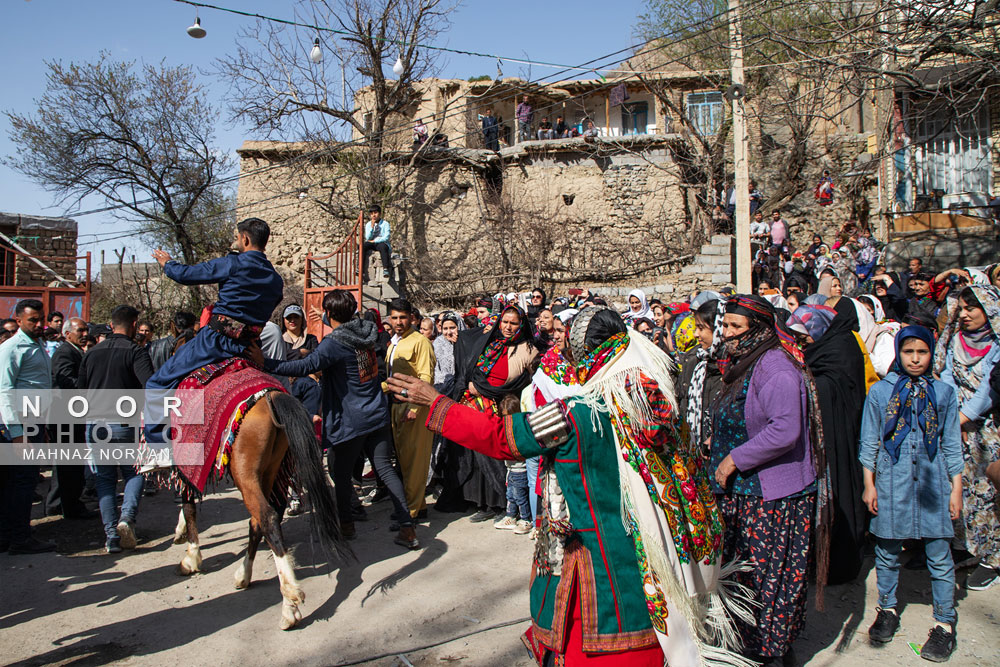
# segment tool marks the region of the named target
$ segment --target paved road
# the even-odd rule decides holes
[[[431,513],[430,522],[418,529],[423,548],[411,553],[393,544],[388,529],[388,502],[369,507],[371,521],[357,524],[359,536],[353,544],[361,563],[328,569],[309,544],[306,517],[285,520],[285,536],[294,547],[300,579],[307,596],[302,627],[289,632],[279,631],[280,599],[275,569],[265,546],[257,557],[253,586],[244,592],[233,589],[232,573],[246,540],[247,515],[236,491],[230,488],[209,496],[199,511],[205,573],[186,579],[173,573],[184,549],[170,543],[177,510],[169,493],[144,498],[138,525],[141,542],[137,552],[106,556],[98,522],[42,519],[37,534],[60,543],[60,553],[31,557],[0,554],[0,662],[7,664],[238,665],[395,665],[530,666],[519,637],[526,623],[492,627],[527,617],[527,589],[533,541],[483,524],[471,524],[461,515]],[[923,642],[930,623],[929,587],[925,572],[904,572],[901,597],[906,604],[897,641],[879,651],[867,645],[865,631],[874,618],[874,571],[865,583],[829,588],[827,612],[819,615],[810,607],[808,626],[796,648],[802,665],[866,665],[876,660],[882,666],[925,664],[906,647],[906,641]],[[954,665],[1000,665],[1000,612],[997,589],[979,593],[960,593],[960,649],[950,663]]]

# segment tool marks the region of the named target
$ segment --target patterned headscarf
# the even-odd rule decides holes
[[[935,347],[934,336],[927,328],[916,325],[904,327],[895,338],[896,361],[894,369],[899,373],[899,378],[894,386],[887,408],[885,425],[883,433],[883,443],[894,464],[898,462],[902,446],[913,427],[910,421],[912,415],[916,413],[929,459],[933,461],[936,455],[939,443],[937,402],[933,376],[929,365],[923,376],[915,378],[906,373],[900,362],[900,350],[905,339],[916,338],[924,342],[933,355]]]
[[[673,342],[674,350],[678,353],[688,352],[698,344],[696,333],[695,319],[694,314],[689,312],[682,317],[677,318],[672,326],[671,335]]]
[[[790,328],[798,330],[800,325],[814,341],[818,341],[829,328],[837,313],[834,309],[827,306],[813,305],[803,303],[788,319],[787,324]]]
[[[696,353],[698,361],[692,376],[691,386],[689,391],[688,408],[685,417],[685,421],[688,427],[688,444],[692,452],[699,450],[703,439],[702,429],[703,399],[704,387],[706,379],[708,362],[712,360],[717,360],[724,355],[725,345],[722,330],[726,299],[719,299],[714,321],[712,346],[707,350],[699,347]]]
[[[987,325],[994,339],[1000,338],[1000,289],[994,286],[976,285],[970,285],[967,289],[972,291],[985,313]],[[957,342],[960,347],[962,342],[959,338],[960,334],[958,298],[952,303],[952,310],[948,322],[940,336],[935,354],[933,366],[935,373],[939,375],[945,368],[948,350]]]

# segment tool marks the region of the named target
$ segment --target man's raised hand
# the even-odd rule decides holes
[[[159,249],[154,250],[152,254],[153,258],[159,263],[162,268],[166,263],[172,259],[169,254],[161,249],[157,248]]]

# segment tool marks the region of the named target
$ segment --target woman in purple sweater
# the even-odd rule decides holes
[[[753,590],[760,605],[757,611],[756,626],[739,625],[746,654],[766,665],[781,665],[805,622],[809,552],[816,511],[817,467],[810,445],[810,382],[799,360],[784,349],[775,327],[775,310],[761,297],[738,295],[727,302],[722,327],[729,358],[723,374],[723,385],[713,411],[710,470],[714,470],[713,488],[727,528],[724,545],[724,561],[752,561],[754,566],[739,579]]]

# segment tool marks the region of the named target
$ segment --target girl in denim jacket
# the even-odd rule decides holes
[[[945,662],[954,650],[957,616],[954,606],[955,570],[949,544],[954,534],[952,521],[960,515],[962,504],[962,474],[963,467],[957,397],[954,388],[930,376],[935,342],[932,332],[921,326],[907,326],[896,336],[896,363],[886,378],[873,386],[864,404],[859,457],[864,469],[864,501],[873,516],[869,530],[876,538],[875,556],[879,603],[876,621],[869,630],[870,639],[878,644],[891,641],[900,624],[896,609],[896,592],[903,539],[923,540],[932,584],[934,625],[920,655],[930,661]]]

